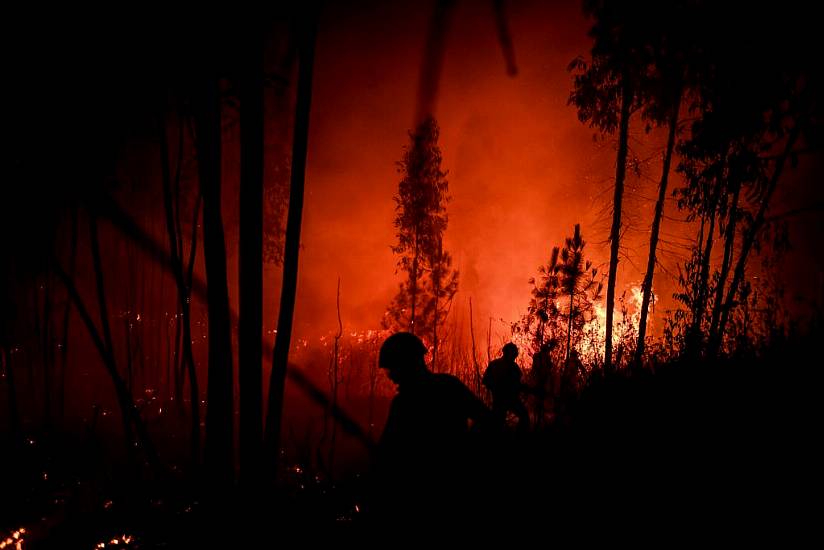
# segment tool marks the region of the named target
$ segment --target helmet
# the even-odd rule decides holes
[[[503,356],[508,356],[517,357],[519,352],[518,348],[515,343],[509,342],[503,346],[502,350]]]
[[[379,364],[380,368],[387,368],[391,365],[400,363],[407,364],[411,363],[418,364],[423,362],[423,358],[427,352],[427,348],[419,338],[413,334],[408,332],[398,332],[388,337],[382,344],[379,354]]]

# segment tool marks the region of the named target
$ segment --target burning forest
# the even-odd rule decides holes
[[[800,2],[755,6],[745,2],[569,0],[292,2],[244,11],[232,6],[151,13],[10,13],[4,40],[9,96],[0,219],[3,246],[0,276],[0,548],[182,548],[211,545],[266,547],[319,536],[409,528],[475,533],[488,524],[549,526],[530,535],[549,543],[547,532],[605,529],[611,520],[640,531],[671,525],[670,536],[719,528],[746,533],[791,521],[794,534],[814,525],[797,492],[811,486],[816,462],[817,357],[824,318],[822,69],[815,45],[817,21]]]

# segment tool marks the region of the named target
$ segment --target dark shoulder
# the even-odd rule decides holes
[[[493,371],[505,367],[506,362],[501,358],[496,358],[489,362],[487,369],[492,369]]]
[[[469,388],[455,376],[443,373],[438,373],[433,375],[433,380],[436,385],[446,391],[459,392],[470,392]]]

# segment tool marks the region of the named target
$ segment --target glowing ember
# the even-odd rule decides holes
[[[25,541],[24,535],[26,534],[26,529],[21,527],[21,528],[11,533],[11,535],[1,540],[0,541],[0,549],[10,548],[14,548],[16,550],[21,550]]]
[[[127,546],[131,545],[136,539],[132,536],[123,534],[119,537],[114,537],[108,542],[98,542],[94,549],[100,549],[120,547]]]

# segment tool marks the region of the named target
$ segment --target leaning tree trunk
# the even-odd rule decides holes
[[[225,488],[233,483],[233,382],[230,316],[227,281],[225,240],[221,211],[221,110],[218,77],[211,73],[203,82],[197,110],[197,150],[199,183],[203,200],[203,242],[207,289],[208,327],[208,367],[205,465],[211,481],[217,488]]]
[[[710,353],[714,344],[714,339],[720,320],[724,294],[725,285],[732,265],[732,260],[734,249],[736,221],[737,221],[737,211],[741,188],[741,183],[736,183],[729,210],[727,225],[725,229],[725,245],[723,258],[718,280],[716,286],[709,333],[710,337]]]
[[[724,302],[718,329],[712,336],[711,346],[709,350],[710,354],[717,354],[719,349],[730,313],[734,306],[734,301],[740,284],[743,279],[748,255],[754,244],[758,233],[764,223],[767,209],[785,165],[800,134],[800,128],[797,121],[796,125],[789,134],[783,153],[778,159],[767,189],[756,216],[744,237],[742,247],[728,291]]]
[[[659,239],[661,222],[663,214],[668,184],[668,178],[676,139],[678,118],[681,101],[681,93],[680,88],[675,97],[672,111],[670,114],[668,138],[663,163],[662,172],[651,231],[647,268],[642,286],[643,292],[638,331],[638,338],[635,358],[635,362],[640,364],[644,354],[648,312],[651,299],[657,248]]]
[[[263,42],[261,29],[254,24],[248,33],[248,40],[242,49],[240,85],[240,178],[239,209],[239,310],[238,359],[240,403],[239,440],[240,484],[247,488],[253,487],[259,480],[263,428],[262,407],[262,356],[263,246],[263,139]]]
[[[65,392],[66,372],[68,361],[68,355],[70,336],[70,326],[71,300],[67,298],[64,310],[60,367],[60,372],[58,400],[58,413],[61,419],[65,417]],[[71,221],[70,240],[69,273],[71,277],[75,276],[77,252],[78,230],[78,216],[77,207],[72,207],[71,212]]]
[[[127,446],[127,454],[132,458],[134,457],[132,425],[130,421],[130,413],[134,409],[133,398],[126,383],[122,379],[117,369],[110,327],[101,256],[96,216],[91,212],[89,221],[90,235],[90,242],[96,285],[96,294],[102,333],[102,343],[104,350],[101,354],[106,365],[110,369],[110,374],[120,406],[125,438]]]
[[[95,346],[99,353],[113,385],[121,414],[128,454],[133,457],[135,443],[143,448],[147,460],[151,468],[158,473],[163,472],[159,459],[146,427],[142,420],[124,381],[118,372],[113,352],[107,348],[76,288],[70,277],[57,266],[54,270],[64,284],[79,316],[86,326]],[[132,437],[136,431],[137,438]]]
[[[723,170],[718,175],[715,190],[709,189],[707,214],[710,220],[704,250],[700,258],[700,267],[694,301],[691,308],[692,319],[687,335],[687,356],[693,359],[698,356],[702,348],[703,338],[701,331],[701,324],[704,317],[704,311],[709,291],[709,276],[712,252],[713,248],[718,201],[721,193]],[[722,167],[726,162],[726,154],[722,160]]]
[[[264,446],[269,476],[276,476],[282,418],[285,381],[291,338],[297,282],[300,236],[309,130],[309,119],[311,103],[316,24],[316,15],[313,9],[300,30],[298,87],[290,183],[290,192],[285,241],[283,275],[277,333],[273,353],[272,369],[270,380]]]
[[[198,222],[202,201],[202,195],[198,193],[193,215],[188,264],[185,274],[186,294],[181,309],[183,332],[182,338],[183,342],[183,360],[187,368],[190,385],[190,403],[192,422],[192,445],[193,461],[199,463],[201,433],[200,420],[201,416],[200,405],[200,395],[197,371],[192,345],[191,322],[191,299],[193,284],[193,274],[198,244]]]
[[[622,88],[622,101],[619,128],[619,143],[616,162],[616,172],[613,209],[613,217],[610,235],[610,259],[606,299],[606,316],[604,370],[609,372],[612,367],[612,340],[615,294],[619,249],[623,194],[626,171],[626,162],[628,151],[628,135],[629,121],[634,94],[627,75],[624,74]]]
[[[148,463],[158,474],[163,472],[157,453],[125,383],[117,369],[109,325],[109,320],[96,219],[96,213],[92,212],[90,216],[90,244],[95,275],[96,291],[102,334],[97,328],[71,277],[55,262],[54,271],[63,284],[81,319],[86,326],[113,384],[121,415],[128,456],[134,457],[134,442],[143,448]]]

